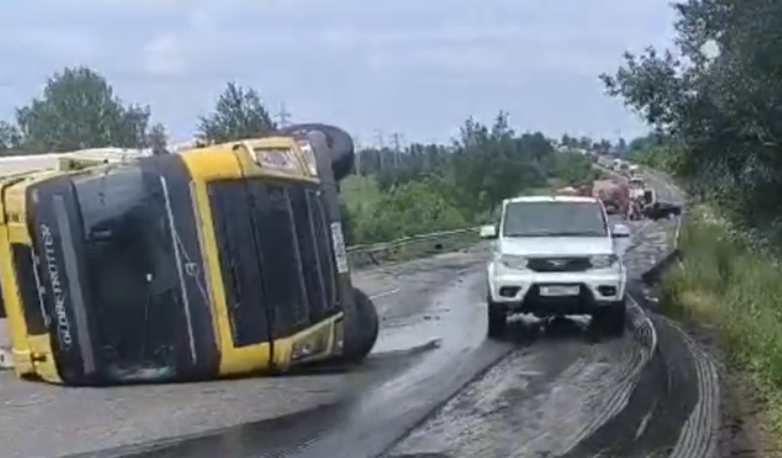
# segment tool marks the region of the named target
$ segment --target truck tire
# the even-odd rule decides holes
[[[362,362],[371,351],[377,340],[379,332],[379,318],[375,307],[371,300],[364,292],[357,288],[354,288],[354,300],[355,308],[352,310],[346,310],[345,314],[343,355],[341,361],[348,364],[357,364]]]

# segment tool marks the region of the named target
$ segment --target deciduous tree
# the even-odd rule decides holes
[[[16,138],[21,145],[26,148],[56,152],[86,148],[112,146],[133,148],[144,146],[150,113],[147,107],[124,104],[104,77],[85,66],[65,69],[51,77],[46,84],[42,95],[33,99],[29,104],[16,110],[16,126],[18,133]]]
[[[216,102],[213,112],[201,118],[197,129],[199,137],[204,140],[220,143],[254,137],[273,131],[276,127],[269,113],[256,90],[251,88],[244,88],[233,83],[229,83]]]

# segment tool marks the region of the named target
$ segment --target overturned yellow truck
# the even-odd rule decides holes
[[[13,360],[17,375],[65,385],[111,385],[127,383],[193,381],[260,372],[280,373],[315,361],[358,363],[372,350],[378,334],[378,316],[371,301],[351,284],[338,206],[338,182],[352,171],[354,159],[353,141],[347,133],[333,126],[310,124],[291,127],[267,137],[190,149],[178,153],[136,158],[112,164],[73,163],[61,169],[27,172],[0,178],[0,282],[13,345]]]

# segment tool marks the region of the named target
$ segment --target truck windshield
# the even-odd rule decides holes
[[[586,237],[608,237],[607,223],[598,202],[550,201],[528,202],[509,203],[505,209],[502,225],[502,236],[507,237],[550,237],[563,236]]]
[[[176,262],[164,184],[157,175],[145,173],[136,165],[122,165],[104,170],[98,174],[75,178],[74,185],[82,218],[92,309],[98,323],[100,344],[95,348],[114,378],[123,379],[141,370],[160,369],[165,370],[174,366],[171,330],[172,309],[176,309],[181,296],[181,290],[177,275]]]

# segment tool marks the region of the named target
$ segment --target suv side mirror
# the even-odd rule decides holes
[[[611,234],[612,238],[625,238],[630,236],[630,231],[629,227],[623,224],[616,224],[613,228]]]
[[[480,237],[484,239],[493,239],[497,238],[497,229],[495,225],[485,225],[480,227]]]

